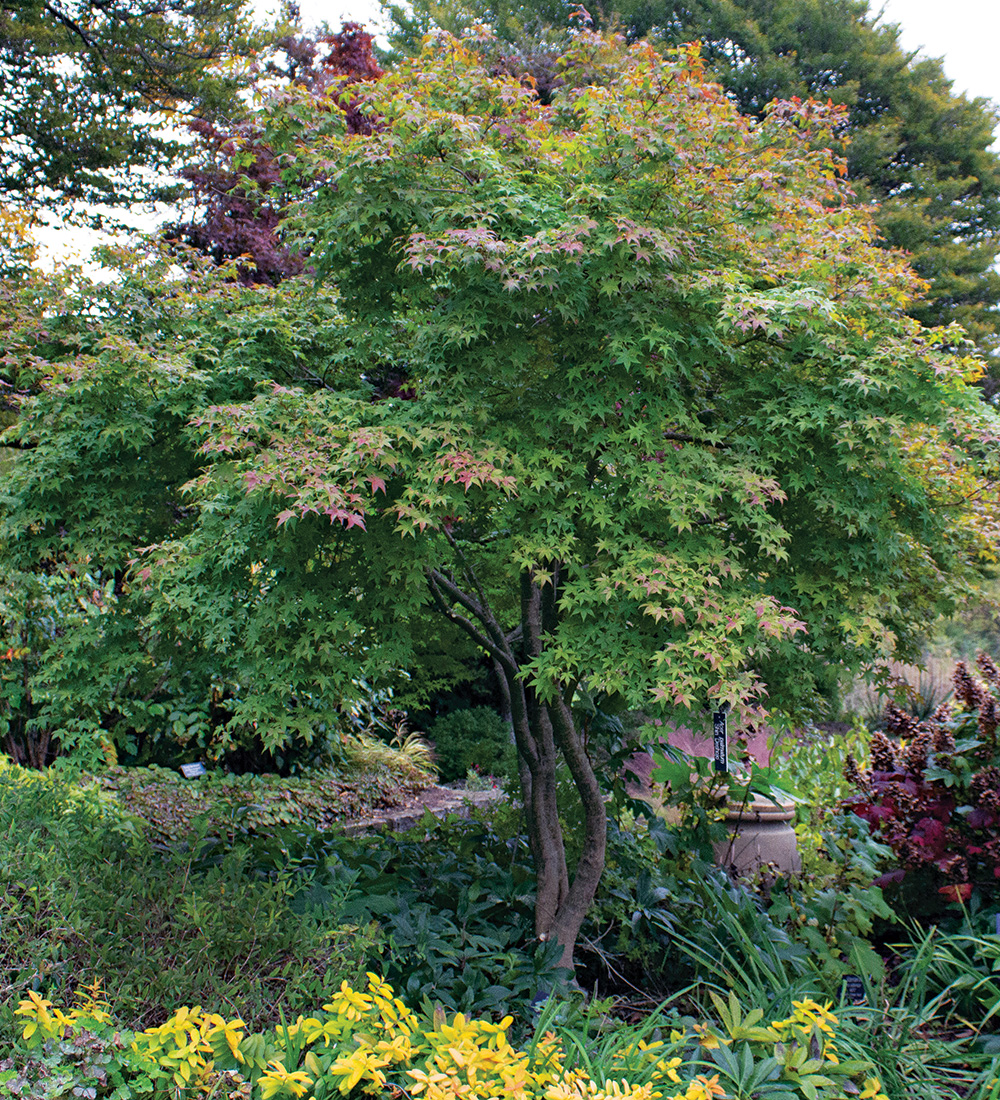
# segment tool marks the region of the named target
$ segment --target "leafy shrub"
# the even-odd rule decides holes
[[[101,639],[105,612],[115,599],[113,582],[108,583],[96,573],[63,565],[33,573],[5,569],[4,582],[0,587],[0,748],[14,760],[41,769],[61,751],[75,749],[92,764],[104,763],[113,750],[111,736],[95,721],[81,721],[81,715],[91,715],[94,698],[114,698],[118,684],[94,671],[92,656]],[[75,699],[60,682],[60,677],[75,666],[77,670]],[[141,661],[132,663],[131,673],[141,675]],[[136,685],[141,693],[145,685]]]
[[[887,710],[887,733],[876,731],[871,738],[871,768],[865,772],[850,763],[851,778],[858,792],[844,807],[870,824],[874,837],[892,849],[894,865],[876,881],[881,885],[895,885],[915,915],[933,913],[948,902],[975,900],[978,905],[1000,896],[1000,749],[997,732],[1000,716],[1000,670],[988,655],[980,654],[976,663],[984,679],[975,679],[963,661],[957,664],[954,675],[956,707],[944,703],[925,721],[919,721],[892,705]]]
[[[825,1005],[803,999],[788,1017],[765,1024],[761,1007],[745,1014],[735,997],[712,999],[723,1026],[680,1019],[665,1038],[654,1029],[660,1021],[624,1031],[601,1048],[599,1058],[586,1058],[587,1040],[564,1027],[552,1032],[546,1013],[527,1048],[519,1051],[508,1039],[509,1017],[497,1023],[437,1011],[418,1017],[381,977],[370,972],[364,992],[343,983],[320,1011],[264,1033],[248,1034],[244,1022],[182,1007],[160,1027],[122,1037],[114,1054],[114,1071],[132,1096],[165,1096],[169,1089],[212,1091],[226,1074],[229,1094],[262,1100],[321,1100],[364,1093],[403,1095],[422,1093],[429,1100],[464,1100],[508,1094],[530,1100],[710,1100],[728,1095],[753,1095],[764,1100],[838,1100],[848,1092],[865,1100],[888,1100],[865,1060],[839,1057],[836,1047],[838,1017]],[[39,1054],[84,1032],[106,1040],[111,1023],[103,1005],[85,1002],[66,1013],[34,994],[22,1001],[17,1013],[24,1021],[20,1081],[29,1079]]]
[[[347,749],[361,736],[384,724],[388,696],[359,678],[344,686],[336,697],[306,690],[290,693],[287,684],[261,691],[262,678],[235,671],[219,677],[219,652],[170,633],[165,624],[152,631],[139,626],[131,596],[122,590],[121,577],[76,562],[24,572],[6,568],[0,592],[0,749],[18,763],[41,768],[61,754],[88,768],[98,768],[119,759],[129,764],[175,767],[193,759],[206,759],[235,772],[278,772],[285,775],[349,762]]]
[[[371,959],[402,994],[417,1002],[424,998],[457,1012],[513,1014],[521,1027],[531,1019],[533,1003],[561,982],[558,944],[542,945],[535,938],[533,916],[534,875],[524,839],[500,840],[478,823],[451,818],[442,822],[428,814],[423,825],[404,834],[318,837],[292,851],[309,884],[300,899],[320,919],[336,919],[360,926],[379,925],[379,942]],[[270,849],[272,863],[263,851],[258,853],[256,866],[270,872],[286,858],[279,849]]]
[[[512,752],[510,729],[501,717],[491,708],[480,706],[453,711],[436,719],[427,732],[428,739],[433,742],[441,780],[448,782],[464,778],[470,768],[495,774]]]
[[[807,875],[779,876],[763,884],[769,919],[787,929],[792,938],[808,948],[813,965],[822,970],[829,989],[837,989],[843,976],[862,968],[872,974],[881,974],[884,964],[868,942],[896,923],[898,917],[878,886],[872,885],[891,850],[873,840],[867,823],[853,814],[835,816],[817,837],[822,851],[810,861],[812,869]]]
[[[6,767],[0,769],[0,916],[0,984],[14,994],[32,990],[58,994],[94,977],[103,977],[125,1021],[134,1026],[157,1021],[183,1003],[238,1004],[247,1021],[272,1022],[280,1010],[297,1011],[313,1002],[332,983],[362,973],[376,934],[365,927],[346,927],[295,906],[300,884],[294,867],[262,877],[252,865],[247,844],[220,845],[204,827],[180,847],[152,846],[138,823],[99,784],[83,785],[73,778]]]
[[[780,759],[773,763],[783,782],[796,798],[795,829],[804,870],[825,873],[827,864],[821,853],[824,849],[823,834],[828,828],[841,803],[853,793],[853,786],[845,774],[849,758],[862,763],[866,761],[869,731],[857,720],[854,725],[841,732],[833,732],[819,727],[807,727],[782,744]]]

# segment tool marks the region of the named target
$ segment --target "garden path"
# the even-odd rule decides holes
[[[468,817],[473,809],[489,805],[507,797],[500,787],[479,791],[472,791],[440,786],[431,786],[416,793],[399,804],[345,824],[345,831],[352,834],[377,830],[400,831],[410,828],[419,823],[428,811],[441,819],[450,814]]]

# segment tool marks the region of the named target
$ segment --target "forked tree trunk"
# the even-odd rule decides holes
[[[526,711],[527,722],[514,721],[520,756],[526,762],[527,784],[522,780],[529,836],[536,868],[535,931],[541,940],[557,940],[562,946],[561,966],[574,967],[574,953],[580,928],[593,901],[604,868],[606,840],[606,810],[601,790],[568,705],[562,700],[548,705],[530,701],[531,694],[518,682],[511,694],[525,697],[526,707],[513,709]],[[584,824],[581,854],[571,876],[568,866],[556,795],[556,771],[559,754],[566,760],[583,808]]]
[[[559,567],[543,585],[526,571],[520,579],[520,624],[506,634],[493,614],[481,588],[457,547],[452,544],[463,562],[463,586],[454,575],[431,569],[428,574],[429,587],[440,610],[470,635],[494,659],[511,718],[517,749],[528,836],[536,870],[535,933],[543,941],[555,940],[562,946],[561,965],[572,969],[580,927],[593,901],[604,868],[606,841],[606,808],[599,784],[570,707],[577,683],[567,683],[552,697],[542,697],[524,680],[523,666],[541,655],[558,622]],[[580,856],[572,875],[568,866],[557,801],[557,767],[560,756],[566,762],[582,805],[585,823]]]

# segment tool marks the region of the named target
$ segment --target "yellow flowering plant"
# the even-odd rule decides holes
[[[362,992],[353,988],[345,981],[316,1015],[299,1017],[291,1023],[284,1022],[267,1036],[254,1035],[240,1036],[217,1027],[207,1035],[213,1048],[216,1069],[241,1070],[256,1087],[262,1100],[322,1100],[326,1097],[346,1096],[355,1091],[371,1094],[380,1091],[395,1068],[408,1063],[413,1054],[411,1039],[418,1026],[417,1018],[379,975],[369,972],[367,986]]]
[[[306,1096],[314,1080],[305,1072],[287,1069],[282,1061],[274,1059],[270,1061],[267,1068],[261,1076],[258,1083],[262,1100],[279,1100],[287,1097],[296,1100]]]
[[[66,1013],[35,991],[28,991],[26,997],[20,1001],[13,1015],[25,1018],[21,1039],[29,1050],[35,1049],[47,1040],[61,1038],[66,1032],[85,1027],[92,1031],[110,1022],[111,1018],[108,1004],[103,997],[100,980],[96,979],[88,986],[81,986],[74,995],[75,1005]]]
[[[727,999],[713,992],[711,998],[722,1026],[718,1028],[710,1024],[695,1024],[692,1030],[704,1057],[729,1083],[732,1092],[739,1095],[757,1090],[778,1100],[841,1100],[847,1091],[857,1096],[859,1079],[871,1070],[870,1062],[841,1059],[836,1049],[835,1030],[839,1022],[830,1002],[821,1004],[810,998],[794,1001],[791,1016],[764,1023],[764,1010],[758,1007],[744,1013],[735,995],[731,991]],[[863,1087],[876,1090],[870,1094],[874,1099],[880,1095],[881,1085],[877,1078],[867,1076]]]
[[[13,1015],[25,1017],[26,1021],[22,1031],[22,1039],[28,1049],[32,1050],[39,1046],[46,1040],[60,1037],[67,1029],[72,1027],[77,1017],[71,1012],[68,1016],[53,1006],[52,1002],[33,991],[28,991],[26,998],[21,1000]]]
[[[225,1052],[229,1053],[235,1066],[248,1066],[248,1058],[241,1050],[244,1022],[238,1019],[228,1021],[216,1013],[203,1013],[200,1006],[192,1008],[181,1007],[161,1026],[149,1028],[135,1035],[131,1047],[139,1060],[149,1065],[154,1065],[168,1074],[179,1092],[186,1096],[211,1093],[220,1070],[231,1070],[233,1065],[216,1065],[219,1054],[225,1062]]]
[[[488,1100],[505,1095],[525,1100],[727,1100],[732,1096],[757,1095],[774,1100],[840,1100],[849,1093],[863,1100],[886,1100],[881,1084],[864,1061],[840,1059],[835,1042],[838,1020],[831,1007],[807,998],[794,1002],[790,1016],[765,1022],[762,1008],[744,1012],[735,995],[711,997],[720,1023],[693,1023],[667,1031],[655,1019],[652,1026],[610,1034],[604,1054],[590,1058],[578,1038],[568,1049],[549,1016],[543,1016],[533,1041],[523,1050],[510,1041],[511,1016],[492,1022],[436,1009],[421,1017],[412,1012],[380,975],[369,973],[366,987],[359,991],[344,982],[315,1015],[286,1022],[266,1034],[247,1034],[243,1021],[205,1012],[199,1006],[178,1009],[163,1024],[129,1036],[123,1043],[122,1065],[147,1087],[134,1095],[170,1096],[171,1100],[194,1100],[224,1093],[254,1100],[327,1100],[412,1097],[421,1100]],[[25,1022],[21,1041],[28,1052],[82,1028],[109,1028],[111,1017],[97,985],[78,994],[75,1007],[65,1013],[36,992],[28,995],[17,1011]]]

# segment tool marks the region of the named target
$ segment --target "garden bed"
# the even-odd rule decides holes
[[[104,795],[126,813],[145,822],[152,840],[166,844],[184,837],[202,827],[217,834],[262,833],[299,826],[322,832],[364,821],[391,820],[401,812],[406,812],[435,789],[432,777],[397,754],[375,750],[348,769],[309,772],[298,776],[244,775],[211,772],[189,779],[166,768],[112,768],[90,779]]]

